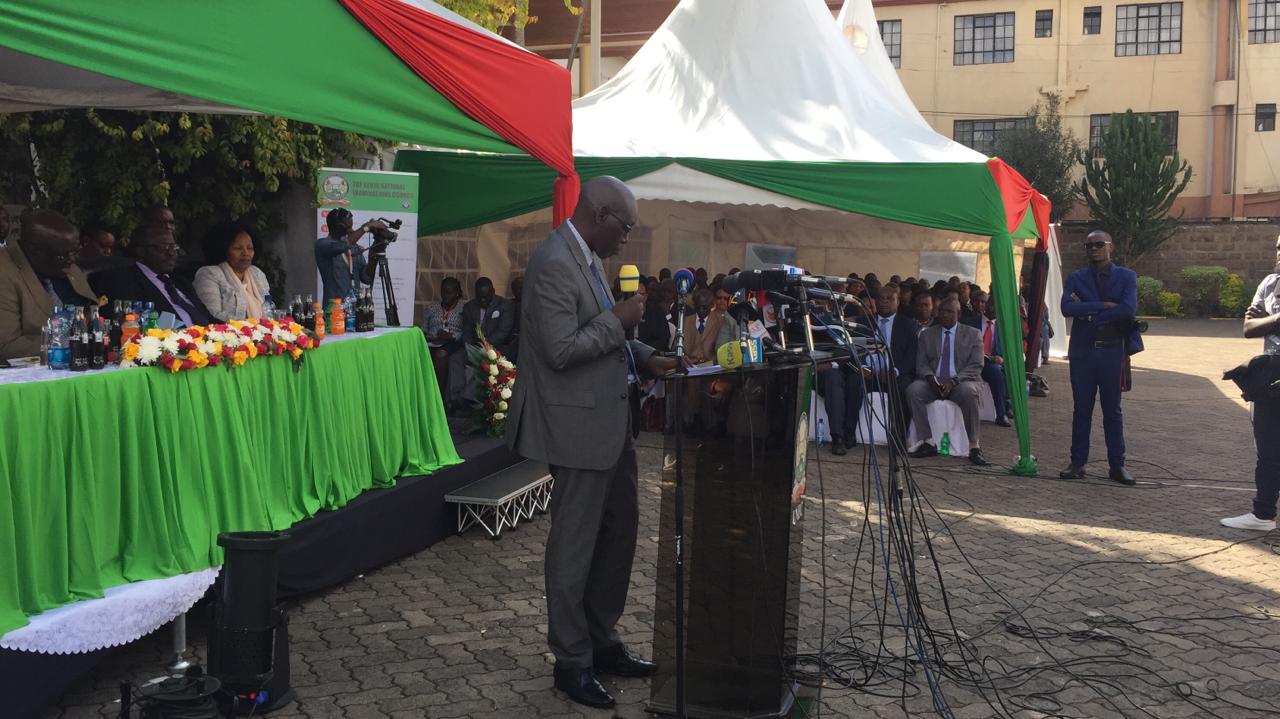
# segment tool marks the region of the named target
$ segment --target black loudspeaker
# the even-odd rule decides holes
[[[238,714],[265,713],[290,703],[294,697],[290,682],[289,646],[286,611],[275,604],[278,569],[278,552],[289,539],[288,534],[277,532],[231,532],[219,534],[217,542],[226,552],[213,611],[209,637],[208,674],[217,678],[222,684],[222,711]]]

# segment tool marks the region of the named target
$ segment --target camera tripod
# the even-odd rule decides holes
[[[376,278],[381,284],[386,324],[390,326],[400,326],[397,307],[388,262],[384,249],[371,258],[376,268]]]

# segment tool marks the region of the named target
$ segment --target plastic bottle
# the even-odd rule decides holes
[[[325,318],[324,311],[319,302],[314,302],[312,306],[314,321],[313,325],[315,336],[320,339],[324,338],[326,333]]]
[[[73,371],[84,371],[89,369],[91,362],[91,338],[86,317],[85,308],[76,308],[71,324],[69,343],[70,362],[69,369]]]
[[[345,332],[357,332],[357,316],[356,307],[357,301],[355,292],[353,289],[343,301],[343,309],[345,321]]]
[[[264,297],[263,302],[263,317],[273,321],[277,319],[276,314],[276,310],[271,293],[267,293]]]
[[[144,306],[143,313],[140,319],[143,324],[143,329],[147,331],[157,328],[158,320],[158,313],[153,302],[147,302]]]
[[[120,344],[121,348],[128,344],[131,338],[140,334],[141,331],[137,315],[131,312],[126,314],[121,326],[121,339]]]
[[[817,420],[816,437],[816,444],[820,447],[824,445],[826,440],[825,438],[826,432],[825,421],[822,417]]]
[[[302,304],[302,299],[300,294],[295,294],[290,303],[290,315],[295,322],[301,322],[305,314]]]
[[[48,366],[49,358],[49,353],[52,331],[52,326],[51,319],[47,318],[42,327],[42,336],[40,350],[40,366]]]
[[[54,312],[49,319],[50,331],[50,337],[48,353],[48,367],[53,370],[65,370],[70,368],[70,330],[69,323],[63,313],[61,307],[55,306]]]
[[[344,304],[341,300],[334,298],[331,302],[329,310],[329,333],[333,335],[345,334],[346,328],[346,318]]]
[[[940,456],[950,456],[951,452],[951,441],[949,436],[949,432],[944,432],[940,443],[939,452]]]
[[[97,311],[92,311],[90,368],[94,370],[100,370],[106,367],[109,346],[109,334],[106,328],[106,323]]]

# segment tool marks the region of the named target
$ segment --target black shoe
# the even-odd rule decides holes
[[[573,667],[561,666],[558,662],[553,671],[555,689],[562,690],[573,702],[596,708],[609,708],[615,706],[615,699],[598,680],[593,670],[589,668],[585,669]]]
[[[1086,473],[1084,467],[1081,465],[1071,464],[1059,473],[1060,478],[1067,479],[1080,479],[1085,477]]]
[[[1004,427],[1010,427],[1011,424],[1006,416],[1001,415],[996,418],[995,423],[997,426]]]
[[[918,459],[923,458],[933,457],[938,455],[938,449],[927,441],[915,450],[908,453],[909,457]]]
[[[831,453],[836,456],[845,456],[847,453],[843,440],[837,438],[832,441],[831,446]]]
[[[640,678],[651,676],[656,672],[657,667],[655,663],[642,659],[632,654],[626,649],[625,645],[619,644],[612,648],[596,650],[593,657],[594,669],[598,673],[621,677]]]
[[[972,465],[979,466],[987,466],[990,464],[983,454],[980,448],[975,447],[970,450],[968,457]]]
[[[852,449],[857,447],[858,443],[856,437],[850,436],[846,437],[845,444],[846,448]]]
[[[1112,467],[1109,474],[1109,478],[1121,484],[1128,486],[1132,486],[1136,484],[1136,480],[1132,476],[1124,467]]]

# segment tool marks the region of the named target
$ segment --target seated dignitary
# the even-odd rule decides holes
[[[938,454],[928,416],[928,405],[937,400],[950,400],[960,407],[970,447],[969,460],[980,467],[988,464],[979,447],[979,386],[983,364],[981,336],[975,328],[959,324],[960,304],[956,298],[943,301],[937,313],[937,324],[927,328],[919,335],[916,370],[917,378],[908,388],[907,393],[911,413],[922,441],[919,447],[909,454],[914,458],[930,457]]]
[[[0,250],[0,360],[40,355],[43,326],[56,305],[98,306],[95,297],[81,270],[74,263],[79,247],[78,232],[65,218],[52,210],[34,210],[23,214],[20,221],[20,233],[17,240]]]

